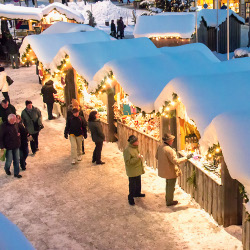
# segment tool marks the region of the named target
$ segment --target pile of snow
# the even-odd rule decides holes
[[[64,46],[69,44],[88,43],[100,41],[109,41],[111,37],[102,31],[98,30],[97,31],[85,32],[62,33],[54,34],[48,34],[32,35],[25,37],[20,49],[20,55],[24,54],[29,43],[36,56],[41,63],[42,62],[45,68],[49,68],[49,65],[60,49]]]
[[[244,48],[239,48],[234,51],[234,56],[235,58],[246,57],[250,57],[250,48],[246,47],[242,47]]]
[[[63,22],[58,22],[52,25],[44,31],[43,30],[42,34],[47,34],[64,33],[81,32],[90,31],[94,31],[98,29],[92,27],[88,25],[82,24],[73,23]]]
[[[84,23],[84,19],[85,20],[82,14],[78,11],[68,7],[67,6],[60,3],[53,3],[42,9],[42,13],[44,17],[45,16],[48,15],[51,11],[55,10],[61,14],[65,15],[68,19],[70,19],[74,20],[79,23]]]
[[[139,39],[132,39],[111,41],[90,43],[84,44],[76,44],[68,45],[62,48],[54,59],[50,66],[51,72],[57,71],[57,66],[61,64],[61,60],[64,59],[65,55],[69,55],[70,61],[73,68],[89,82],[89,90],[94,90],[97,86],[100,81],[94,83],[93,79],[96,73],[108,62],[115,59],[125,59],[139,57],[156,55],[160,55],[161,53],[149,39],[145,38],[141,38]]]
[[[217,25],[217,9],[202,9],[202,10],[198,12],[197,19],[198,28],[199,26],[202,21],[202,17],[206,23],[207,26],[210,27],[216,27]],[[218,25],[222,25],[221,24],[226,21],[227,17],[227,10],[219,9],[218,12]],[[231,10],[229,10],[229,16],[233,15],[236,19],[238,19],[243,25],[245,22],[245,20],[233,11]]]
[[[14,6],[13,4],[9,4],[5,5],[0,4],[0,17],[4,18],[13,19],[32,20],[40,21],[42,19],[42,15],[41,10],[36,8],[30,7]]]
[[[243,184],[248,195],[250,198],[250,170],[249,166],[250,158],[249,149],[250,133],[249,133],[250,115],[249,108],[248,110],[224,113],[219,115],[213,119],[211,123],[206,129],[202,138],[200,142],[203,150],[205,150],[214,143],[220,142],[224,158],[228,168],[230,174],[232,178],[236,179]],[[249,201],[246,205],[246,209],[250,212],[250,204]],[[249,72],[246,73],[249,75]]]
[[[34,250],[34,248],[31,244],[23,234],[19,228],[9,220],[2,214],[0,212],[0,249],[10,249],[29,250]]]
[[[150,16],[142,16],[138,17],[134,31],[134,35],[137,39],[137,37],[148,37],[167,36],[171,36],[185,38],[190,38],[195,31],[195,17],[193,14],[185,13],[167,13],[169,14]]]

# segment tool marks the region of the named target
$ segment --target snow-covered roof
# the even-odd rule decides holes
[[[86,79],[90,83],[92,82],[95,75],[104,65],[106,63],[112,60],[117,59],[123,59],[146,56],[158,55],[162,54],[148,38],[139,38],[137,39],[128,39],[112,41],[99,42],[84,44],[74,44],[68,45],[62,48],[54,59],[50,66],[51,72],[57,71],[57,66],[61,64],[61,60],[65,57],[66,53],[69,56],[71,64],[76,71]],[[134,70],[136,71],[136,67]]]
[[[81,32],[89,31],[93,31],[97,30],[97,29],[88,25],[84,24],[73,23],[63,22],[56,22],[40,34],[47,34],[64,33]]]
[[[233,112],[229,112],[221,114],[214,118],[210,125],[206,129],[200,141],[201,147],[204,151],[214,144],[220,143],[220,146],[231,177],[237,180],[244,185],[245,189],[248,194],[248,197],[250,197],[250,171],[249,164],[250,160],[249,147],[250,135],[249,130],[250,118],[250,114],[249,109],[245,111],[243,107],[243,110],[238,110]],[[249,202],[245,205],[249,213],[250,211],[250,204]]]
[[[0,17],[3,18],[12,19],[29,20],[33,20],[40,21],[42,18],[42,14],[40,9],[35,8],[31,7],[27,7],[15,6],[13,4],[9,4],[5,5],[0,4]]]
[[[216,27],[217,23],[217,9],[202,9],[202,10],[198,12],[197,18],[197,22],[198,26],[198,28],[203,18],[206,23],[207,26],[210,27]],[[218,25],[219,25],[226,21],[227,17],[227,10],[225,9],[219,9],[218,12]],[[231,10],[229,10],[229,16],[233,15],[237,19],[243,24],[245,23],[245,20],[233,11]]]
[[[153,16],[138,16],[134,31],[134,35],[137,39],[137,37],[148,37],[167,36],[171,36],[185,38],[190,38],[195,31],[195,17],[193,14],[181,13],[172,13],[174,12],[162,15],[161,14]]]
[[[44,17],[45,16],[48,15],[51,11],[55,10],[61,14],[65,15],[68,19],[74,20],[79,23],[83,23],[84,22],[84,18],[82,14],[78,11],[68,7],[67,6],[57,2],[56,2],[49,5],[42,9],[42,13]]]
[[[63,33],[55,34],[48,34],[32,35],[25,37],[25,38],[20,49],[21,56],[25,52],[28,45],[29,44],[36,55],[39,61],[42,62],[45,68],[49,68],[49,65],[60,49],[64,46],[69,44],[86,43],[90,43],[100,41],[110,41],[110,36],[103,31],[97,30],[98,31],[84,32]]]

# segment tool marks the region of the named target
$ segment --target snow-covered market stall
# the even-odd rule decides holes
[[[114,130],[114,112],[113,108],[114,102],[114,93],[111,91],[106,92],[105,88],[109,86],[114,80],[111,74],[109,78],[106,78],[107,86],[104,86],[104,81],[94,83],[93,77],[106,63],[115,59],[128,58],[132,58],[144,56],[152,56],[161,54],[161,53],[148,38],[141,38],[139,39],[134,39],[114,41],[100,42],[84,44],[75,44],[66,46],[62,48],[54,59],[50,66],[51,75],[59,74],[60,78],[59,70],[63,69],[62,66],[65,60],[68,60],[74,72],[75,88],[70,88],[75,90],[73,94],[67,87],[67,83],[61,90],[57,85],[58,92],[60,96],[60,100],[68,105],[71,101],[72,98],[77,98],[84,109],[85,114],[87,117],[91,110],[96,109],[99,111],[106,136],[108,142],[116,140]],[[100,86],[95,89],[90,90],[89,87],[98,85]],[[121,98],[125,98],[125,95],[118,97]]]

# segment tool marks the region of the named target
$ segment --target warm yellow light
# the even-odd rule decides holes
[[[106,88],[106,85],[103,85],[103,88]]]
[[[171,109],[168,107],[165,109],[168,111]]]
[[[171,38],[172,39],[173,39],[172,35]]]
[[[208,154],[208,157],[211,158],[213,156],[210,154]]]
[[[32,49],[30,49],[29,52],[32,52]]]
[[[168,118],[168,115],[166,113],[165,117]]]
[[[218,148],[220,147],[216,148],[216,152],[219,153],[220,152],[220,148]]]
[[[24,58],[25,62],[27,59],[28,58]]]
[[[167,37],[164,38],[167,39]]]
[[[99,94],[101,94],[101,91],[99,91]]]
[[[156,38],[157,42],[159,39],[160,38]]]
[[[181,100],[179,96],[177,100],[180,101]]]
[[[171,105],[174,106],[175,104],[174,100],[173,102],[172,100]]]
[[[112,81],[109,77],[106,81],[110,86],[112,82]]]

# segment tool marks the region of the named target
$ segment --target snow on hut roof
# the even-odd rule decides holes
[[[82,14],[78,11],[68,7],[65,5],[56,2],[56,3],[51,4],[42,9],[42,13],[44,17],[45,16],[48,15],[51,11],[55,10],[61,14],[65,15],[68,19],[73,20],[74,20],[79,23],[83,23],[84,22],[84,18]]]
[[[41,10],[36,8],[30,7],[15,6],[12,4],[2,5],[1,3],[0,8],[0,17],[3,18],[11,19],[30,20],[34,20],[39,21],[42,19],[42,15]]]
[[[202,9],[202,10],[198,12],[197,18],[197,22],[198,26],[198,28],[203,18],[206,23],[207,26],[210,27],[216,27],[217,23],[217,9]],[[225,9],[219,9],[218,12],[218,25],[220,25],[227,20],[227,10]],[[231,10],[229,10],[229,16],[233,15],[236,19],[238,19],[243,25],[245,22],[245,20],[233,11]]]
[[[203,134],[206,127],[210,124],[214,117],[222,113],[232,111],[236,111],[243,107],[250,110],[250,104],[249,100],[250,90],[249,80],[250,66],[250,58],[241,58],[243,59],[231,60],[232,63],[221,62],[221,63],[214,64],[209,68],[207,73],[205,72],[201,75],[184,76],[176,78],[167,84],[155,102],[156,111],[163,105],[166,100],[172,100],[172,93],[177,93],[185,106],[189,117],[194,120],[200,133]]]
[[[21,57],[25,52],[28,45],[29,44],[36,55],[39,61],[42,62],[45,68],[48,68],[53,59],[61,48],[67,44],[88,43],[100,41],[109,41],[111,36],[100,30],[96,30],[98,31],[84,32],[62,33],[56,34],[32,35],[25,37],[25,38],[20,49],[20,53]]]
[[[250,198],[250,169],[249,165],[250,159],[249,147],[250,135],[249,131],[250,117],[250,113],[248,108],[248,110],[229,112],[221,114],[214,118],[210,125],[206,129],[200,141],[203,150],[206,150],[208,147],[213,146],[213,143],[217,144],[219,142],[223,153],[224,159],[227,165],[230,174],[233,179],[236,179],[245,186],[246,192]],[[249,201],[246,205],[247,211],[250,212],[250,204]]]
[[[97,29],[88,25],[84,24],[73,23],[63,22],[56,22],[40,34],[50,34],[61,33],[65,33],[80,32],[93,31],[97,30]]]
[[[137,39],[137,37],[148,37],[167,36],[171,36],[185,38],[190,38],[195,31],[195,17],[193,14],[181,13],[172,13],[174,12],[162,15],[148,16],[138,16],[134,31],[134,35]]]
[[[86,44],[74,44],[68,45],[62,48],[52,62],[50,67],[52,72],[57,71],[57,66],[61,64],[61,60],[65,57],[66,53],[69,56],[71,64],[76,70],[79,74],[83,76],[89,83],[93,80],[94,75],[104,66],[104,64],[114,59],[131,58],[142,56],[149,56],[162,54],[148,38],[139,38],[137,39],[130,39],[110,41],[90,43]],[[134,70],[136,71],[136,67]]]

